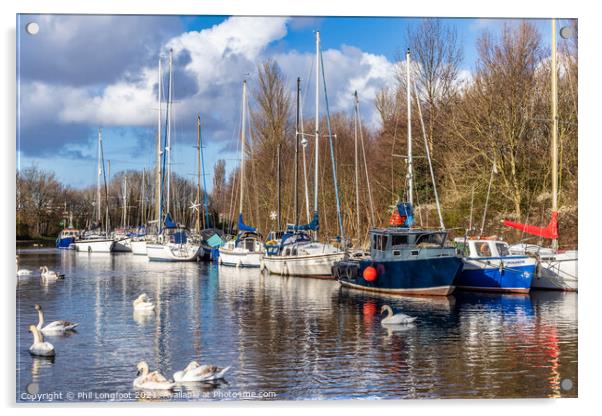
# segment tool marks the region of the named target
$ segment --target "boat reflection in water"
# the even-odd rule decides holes
[[[270,275],[255,269],[239,269],[203,263],[155,263],[134,255],[103,256],[57,250],[53,251],[19,253],[20,266],[32,269],[41,264],[66,273],[66,279],[44,288],[37,279],[23,280],[17,288],[17,401],[33,378],[41,393],[54,391],[131,392],[137,363],[143,360],[168,377],[193,361],[231,367],[224,382],[211,385],[177,385],[170,396],[152,400],[214,400],[243,399],[241,392],[267,393],[254,399],[293,399],[515,397],[575,397],[577,393],[577,326],[576,293],[516,295],[457,293],[447,297],[426,298],[389,296],[341,288],[336,281]],[[79,321],[78,332],[70,337],[51,337],[57,353],[54,363],[38,362],[29,355],[31,337],[26,324],[38,322],[34,304],[41,303],[48,315]],[[380,308],[384,305],[417,318],[412,328],[382,328]],[[132,301],[144,291],[156,305],[155,312],[139,320],[133,315]],[[574,382],[571,391],[559,387],[565,378]]]

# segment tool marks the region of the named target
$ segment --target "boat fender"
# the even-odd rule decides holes
[[[364,270],[362,274],[364,279],[369,282],[373,282],[377,279],[378,275],[377,269],[372,266],[367,266]]]

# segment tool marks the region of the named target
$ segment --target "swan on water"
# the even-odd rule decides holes
[[[392,308],[388,305],[383,305],[381,308],[381,315],[386,311],[387,312],[387,316],[381,320],[381,324],[388,325],[408,324],[414,322],[416,319],[416,317],[412,317],[405,314],[401,313],[394,314]]]
[[[174,373],[173,377],[175,382],[198,382],[222,379],[227,371],[230,369],[230,366],[223,368],[218,367],[214,365],[201,365],[192,360],[184,370]]]
[[[56,272],[51,270],[49,270],[47,266],[42,266],[41,268],[40,266],[41,276],[43,280],[52,281],[60,279],[64,279],[65,275]]]
[[[144,361],[141,361],[137,366],[138,371],[137,376],[133,383],[134,388],[153,390],[169,390],[173,388],[175,384],[167,379],[157,371],[149,372],[148,364]]]
[[[150,311],[154,310],[155,306],[150,300],[148,296],[144,293],[142,293],[133,303],[134,309],[138,311]]]
[[[16,270],[17,268],[16,275],[19,277],[25,277],[30,276],[32,275],[32,271],[27,269],[20,269],[19,267],[18,256],[16,256]]]
[[[55,350],[53,345],[48,342],[45,342],[42,332],[34,325],[30,325],[29,330],[33,335],[34,341],[29,350],[32,355],[38,356],[42,356],[51,357],[55,355]]]
[[[43,311],[40,305],[37,304],[33,307],[38,311],[39,321],[37,327],[43,334],[61,334],[73,330],[79,324],[77,323],[61,320],[51,322],[44,327],[45,320]]]

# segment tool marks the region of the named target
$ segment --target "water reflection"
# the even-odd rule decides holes
[[[458,293],[446,298],[387,297],[340,288],[335,281],[265,275],[256,270],[236,269],[201,263],[149,263],[144,257],[48,251],[20,253],[20,265],[30,269],[43,265],[66,274],[66,280],[42,287],[37,279],[20,282],[17,289],[17,378],[19,394],[35,378],[41,392],[59,389],[63,391],[129,392],[136,372],[136,363],[144,360],[168,377],[192,361],[232,367],[223,383],[179,384],[169,397],[144,397],[151,400],[234,399],[237,392],[273,392],[277,399],[480,397],[575,397],[577,393],[577,295],[538,291],[526,296]],[[52,337],[57,353],[54,363],[31,358],[27,350],[32,341],[26,325],[38,322],[33,305],[40,302],[49,316],[79,321],[78,333],[68,337]],[[415,324],[399,327],[382,327],[379,311],[383,304],[417,318]],[[149,314],[134,313],[132,302],[142,292],[149,294],[157,308]],[[563,391],[559,385],[566,377],[574,382],[571,391]]]

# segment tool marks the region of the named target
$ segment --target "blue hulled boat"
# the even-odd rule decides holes
[[[454,281],[462,266],[462,261],[456,254],[456,249],[447,241],[447,231],[411,228],[412,219],[410,203],[400,203],[396,208],[403,221],[401,225],[385,228],[375,228],[370,231],[370,258],[357,260],[345,259],[335,264],[332,273],[342,286],[376,292],[395,294],[414,295],[450,295],[454,289]]]
[[[60,249],[73,249],[72,245],[75,241],[80,236],[81,232],[80,230],[72,228],[64,228],[59,234],[56,240],[56,247]]]
[[[456,281],[456,286],[462,289],[484,291],[520,293],[529,293],[531,284],[536,268],[536,259],[525,255],[511,255],[507,243],[496,239],[469,239],[459,238],[455,240],[463,256],[464,266]]]

